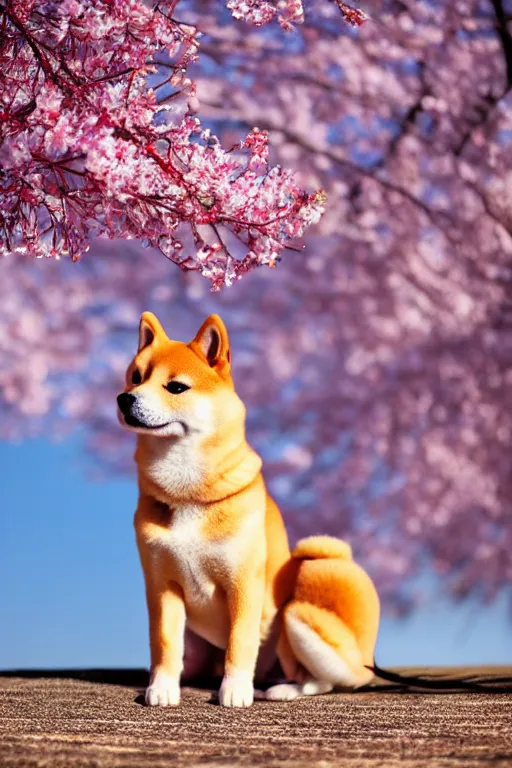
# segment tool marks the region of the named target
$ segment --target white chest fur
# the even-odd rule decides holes
[[[206,537],[204,531],[204,522],[207,511],[202,505],[185,504],[174,509],[169,527],[150,543],[153,561],[156,567],[178,583],[183,591],[188,624],[192,630],[218,647],[226,648],[229,632],[229,617],[225,590],[222,585],[239,569],[246,555],[249,528],[256,527],[256,516],[250,515],[248,519],[235,534],[215,541]]]
[[[203,533],[204,512],[202,507],[193,505],[183,505],[173,510],[171,524],[159,546],[172,561],[172,568],[179,576],[181,585],[185,592],[186,600],[194,603],[210,599],[215,588],[214,578],[215,574],[215,562],[227,555],[226,545],[206,540]]]
[[[145,476],[165,495],[173,497],[187,496],[190,491],[200,485],[203,477],[200,451],[196,441],[192,435],[184,439],[156,439],[146,442]]]

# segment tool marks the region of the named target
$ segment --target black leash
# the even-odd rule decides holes
[[[402,674],[381,668],[374,662],[373,666],[364,665],[378,677],[387,681],[395,683],[405,689],[412,688],[419,688],[429,690],[437,690],[442,691],[462,689],[466,691],[485,693],[512,693],[512,677],[491,676],[484,684],[475,681],[474,677],[466,676],[451,680],[441,679],[434,679],[427,677]]]

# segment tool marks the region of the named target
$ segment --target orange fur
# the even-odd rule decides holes
[[[339,558],[352,559],[352,551],[350,545],[344,541],[328,536],[312,536],[299,541],[292,552],[292,556],[296,559],[322,559]]]
[[[228,334],[219,316],[211,315],[189,345],[170,340],[154,315],[145,312],[141,319],[138,351],[127,372],[125,392],[118,399],[122,424],[138,433],[136,457],[140,494],[135,519],[136,536],[145,579],[150,631],[151,679],[145,696],[148,704],[171,705],[179,702],[179,680],[183,667],[185,627],[225,652],[224,677],[219,696],[223,706],[248,706],[252,701],[256,663],[262,673],[272,666],[277,652],[286,675],[292,679],[308,669],[308,650],[299,661],[295,652],[300,643],[287,625],[306,629],[319,648],[331,648],[351,669],[355,685],[362,679],[362,664],[371,663],[378,619],[378,601],[369,577],[353,562],[348,544],[328,537],[314,537],[299,542],[291,558],[284,524],[278,507],[268,494],[261,473],[261,460],[245,440],[245,409],[233,386]]]
[[[306,538],[297,544],[292,554],[297,563],[293,597],[284,608],[284,621],[278,649],[279,660],[287,677],[296,683],[274,686],[267,691],[267,698],[275,700],[293,699],[298,696],[327,692],[336,686],[357,687],[369,682],[374,674],[365,667],[372,664],[379,623],[379,601],[374,585],[366,573],[353,561],[350,546],[344,542],[328,536]]]
[[[338,614],[333,611],[322,608],[313,603],[301,602],[295,599],[286,607],[285,612],[287,616],[292,615],[314,630],[325,643],[333,648],[338,655],[345,661],[351,672],[351,682],[346,684],[351,687],[360,685],[369,681],[374,676],[364,665],[364,657],[356,635],[350,627]],[[301,660],[307,670],[308,660]]]
[[[329,559],[322,558],[317,559],[303,560],[300,566],[294,592],[294,599],[303,603],[308,603],[330,612],[341,619],[351,630],[361,651],[363,664],[373,664],[373,654],[377,637],[379,618],[379,600],[373,583],[364,570],[351,559],[343,557],[333,557]],[[333,539],[337,543],[343,543]]]

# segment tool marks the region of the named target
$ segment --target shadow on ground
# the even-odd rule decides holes
[[[388,671],[402,677],[403,682],[375,678],[370,684],[359,689],[356,693],[372,691],[397,691],[418,690],[440,692],[444,690],[452,692],[469,688],[475,692],[481,687],[483,692],[512,692],[512,667],[502,666],[480,667],[398,667]],[[110,685],[124,686],[143,689],[149,684],[149,671],[141,668],[103,668],[83,669],[70,668],[66,669],[26,669],[0,670],[0,678],[41,679],[70,679]],[[182,682],[200,689],[215,690],[220,686],[221,678],[201,678]],[[258,686],[263,688],[277,682],[277,680],[259,681]],[[420,682],[425,681],[425,688]],[[434,687],[439,685],[439,691]]]

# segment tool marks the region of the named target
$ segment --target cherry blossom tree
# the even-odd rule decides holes
[[[434,569],[454,596],[489,599],[512,582],[511,337],[510,313],[512,233],[510,189],[512,110],[512,39],[509,29],[512,5],[500,0],[375,0],[366,4],[370,20],[359,29],[345,24],[335,4],[320,0],[306,7],[304,22],[291,33],[272,21],[259,29],[233,21],[228,11],[210,0],[194,0],[183,9],[183,24],[202,31],[199,60],[188,65],[188,74],[197,86],[191,99],[204,128],[229,148],[255,127],[269,135],[272,161],[297,169],[300,187],[327,190],[326,212],[305,239],[305,251],[286,251],[277,270],[258,270],[215,295],[199,274],[174,272],[166,260],[130,241],[94,246],[80,263],[30,261],[23,253],[0,262],[0,351],[1,435],[10,438],[37,431],[86,425],[96,464],[106,471],[131,469],[131,442],[116,424],[113,403],[131,352],[139,313],[147,307],[157,312],[174,338],[191,338],[204,314],[220,311],[233,335],[236,383],[248,407],[250,439],[265,458],[270,487],[284,510],[293,538],[316,531],[349,537],[360,560],[374,573],[388,608],[407,609],[418,597],[417,577]],[[235,16],[256,6],[240,3],[230,7]],[[183,247],[196,254],[193,234]],[[304,203],[317,211],[318,198]],[[235,249],[235,262],[247,255]]]
[[[306,194],[296,186],[292,174],[278,166],[268,168],[267,133],[254,129],[230,151],[225,151],[208,129],[202,129],[199,119],[191,116],[189,100],[194,98],[195,86],[186,75],[187,66],[197,57],[196,27],[173,20],[177,0],[147,6],[140,0],[96,0],[86,3],[79,0],[8,0],[0,7],[2,122],[0,158],[3,180],[0,201],[0,254],[25,253],[36,256],[80,258],[94,236],[138,238],[159,249],[184,269],[198,269],[217,287],[230,283],[256,265],[274,265],[282,249],[321,215],[324,193]],[[182,255],[183,239],[177,231],[187,225],[195,246],[189,255]],[[236,259],[226,240],[230,234],[243,258]],[[239,4],[233,4],[235,15],[244,15]],[[282,24],[290,25],[286,6]]]

